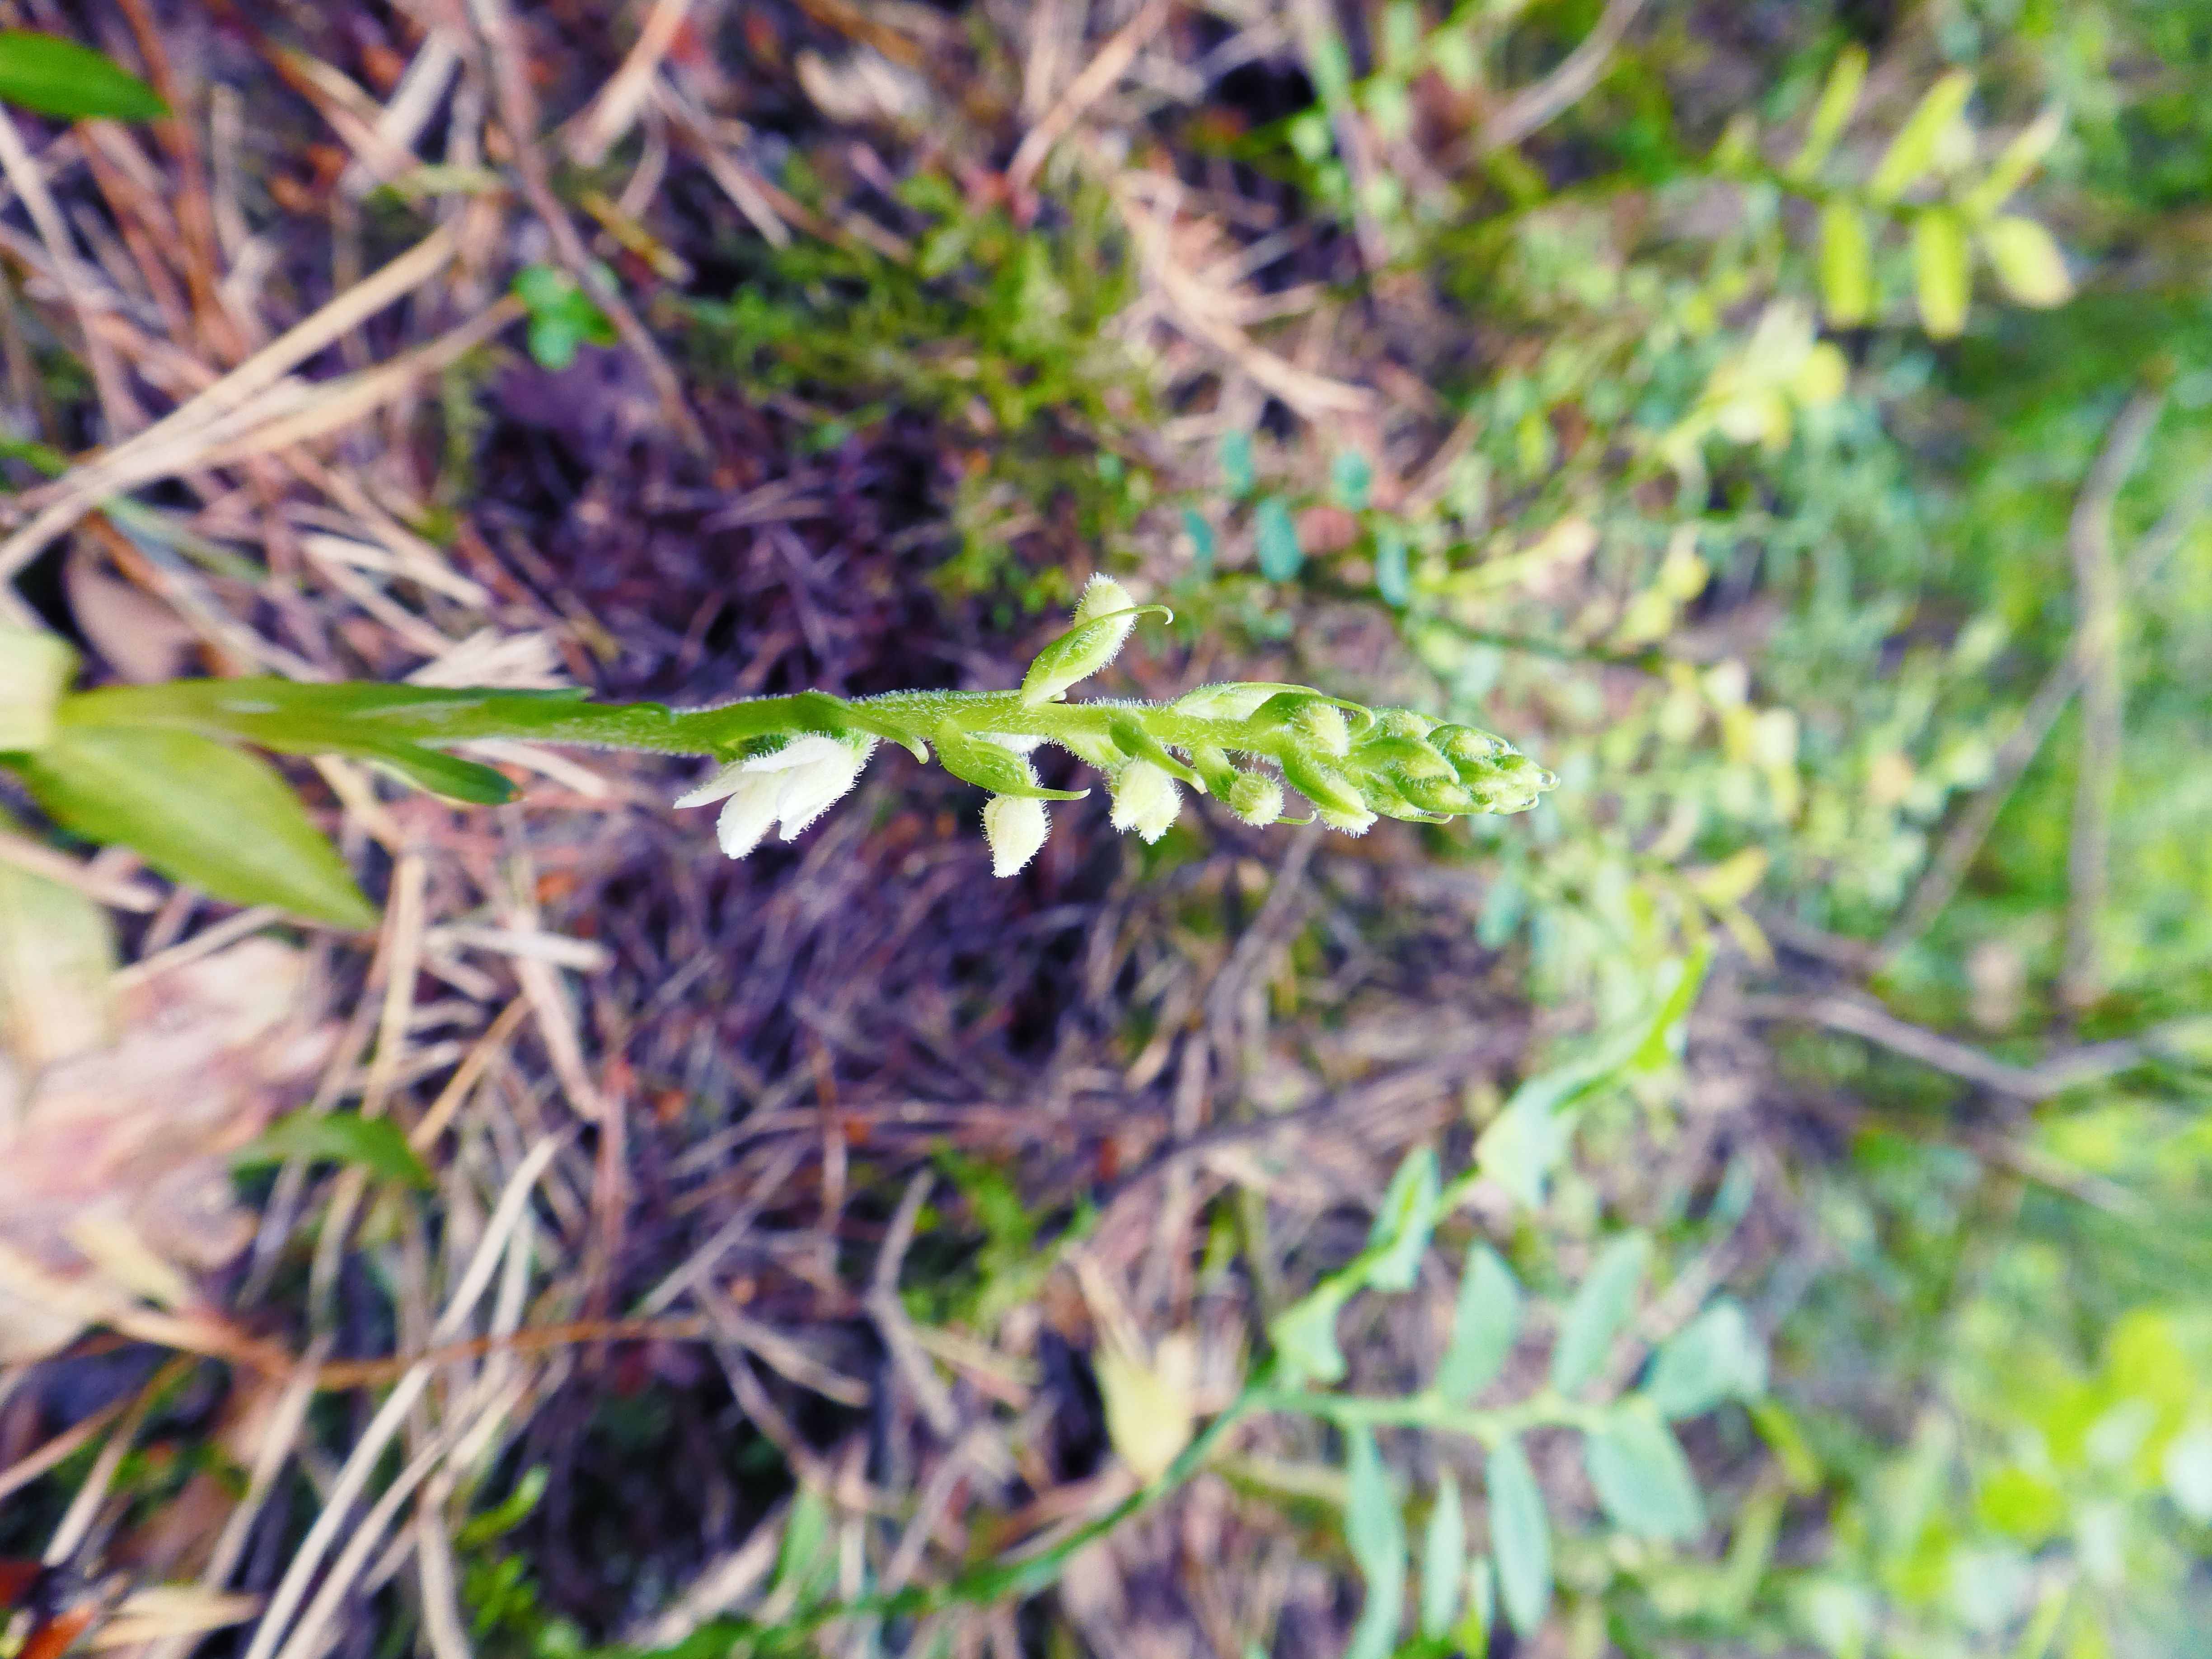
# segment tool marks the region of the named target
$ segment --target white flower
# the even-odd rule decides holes
[[[1174,823],[1180,809],[1180,792],[1174,777],[1156,763],[1140,759],[1129,762],[1113,780],[1114,802],[1110,822],[1117,830],[1134,830],[1147,842],[1156,842]]]
[[[995,794],[986,803],[982,815],[983,828],[991,853],[994,875],[1003,878],[1016,874],[1030,861],[1047,838],[1049,824],[1045,801],[1032,798]]]
[[[852,788],[877,743],[873,737],[849,739],[811,733],[795,739],[780,750],[725,766],[712,779],[676,799],[677,807],[701,805],[727,798],[716,829],[722,850],[733,860],[746,857],[779,823],[783,840],[793,840]]]

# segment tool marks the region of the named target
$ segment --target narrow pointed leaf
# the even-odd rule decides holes
[[[1963,331],[1967,316],[1970,289],[1969,253],[1964,227],[1957,214],[1948,209],[1934,208],[1920,213],[1914,221],[1914,258],[1918,308],[1924,328],[1932,338],[1953,338]]]
[[[1820,270],[1823,305],[1828,322],[1835,327],[1851,327],[1864,322],[1872,309],[1873,289],[1870,237],[1864,216],[1856,204],[1839,198],[1830,201],[1822,210]]]
[[[416,744],[397,744],[376,753],[374,758],[398,771],[419,787],[453,800],[477,805],[501,805],[514,799],[518,792],[508,779],[491,767]]]
[[[64,38],[26,31],[0,32],[0,101],[67,120],[103,118],[127,120],[155,119],[169,112],[167,105],[148,85],[100,53]]]
[[[1584,1463],[1593,1486],[1609,1518],[1627,1531],[1654,1539],[1682,1540],[1695,1536],[1704,1527],[1705,1518],[1693,1474],[1672,1431],[1650,1410],[1632,1405],[1620,1411],[1584,1443]]]
[[[1973,89],[1974,77],[1964,70],[1953,70],[1936,82],[1896,135],[1867,185],[1869,198],[1878,204],[1893,202],[1921,180],[1933,163],[1945,132],[1962,113]]]
[[[431,1176],[398,1126],[387,1118],[363,1118],[352,1113],[319,1113],[303,1109],[276,1121],[258,1139],[234,1155],[234,1163],[247,1167],[296,1159],[310,1162],[332,1162],[357,1166],[377,1176],[412,1188],[427,1188],[433,1184]]]
[[[1284,1363],[1304,1377],[1323,1382],[1341,1381],[1347,1369],[1335,1335],[1336,1320],[1349,1294],[1349,1287],[1338,1280],[1326,1280],[1311,1293],[1280,1314],[1269,1324],[1268,1336]]]
[[[1424,1539],[1419,1615],[1421,1636],[1434,1639],[1449,1635],[1458,1613],[1468,1571],[1466,1520],[1457,1480],[1447,1471],[1441,1481]]]
[[[1403,1615],[1408,1544],[1402,1516],[1370,1429],[1358,1425],[1346,1431],[1348,1486],[1346,1520],[1346,1544],[1366,1583],[1365,1600],[1345,1659],[1384,1659],[1395,1650]]]
[[[1533,1637],[1542,1626],[1549,1607],[1553,1580],[1552,1553],[1547,1516],[1542,1495],[1518,1439],[1509,1437],[1492,1451],[1486,1465],[1492,1553],[1498,1571],[1499,1597],[1508,1620],[1522,1637]]]
[[[1436,1376],[1437,1392],[1449,1403],[1462,1404],[1471,1401],[1498,1376],[1516,1339],[1522,1318],[1521,1290],[1510,1269],[1492,1247],[1480,1243],[1470,1249],[1462,1276],[1450,1340]]]
[[[1646,1236],[1634,1231],[1615,1240],[1601,1251],[1565,1312],[1551,1364],[1553,1385],[1563,1394],[1572,1394],[1597,1374],[1632,1310],[1650,1248]]]
[[[1767,1358],[1741,1305],[1723,1298],[1708,1308],[1661,1348],[1640,1393],[1662,1417],[1674,1420],[1694,1417],[1728,1399],[1754,1400],[1765,1392]]]
[[[1854,46],[1843,51],[1833,66],[1808,128],[1805,143],[1789,168],[1791,178],[1810,178],[1826,160],[1857,106],[1868,67],[1868,55],[1863,48]]]
[[[2057,307],[2070,298],[2074,289],[2063,253],[2047,229],[2035,220],[2015,215],[2001,215],[1990,221],[1981,231],[1981,244],[2008,295],[2021,304],[2040,308]]]
[[[275,905],[297,915],[353,928],[372,926],[377,914],[281,776],[258,758],[184,731],[64,726],[48,746],[15,763],[40,806],[65,829],[89,841],[131,846],[163,874],[236,903]]]
[[[1371,1288],[1400,1293],[1413,1287],[1437,1217],[1440,1187],[1437,1159],[1432,1148],[1423,1146],[1408,1154],[1395,1173],[1372,1226],[1364,1279]]]

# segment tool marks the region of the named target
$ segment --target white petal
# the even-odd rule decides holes
[[[707,779],[675,799],[673,805],[682,808],[707,805],[732,794],[738,787],[744,768],[742,763],[732,763],[719,769]]]
[[[782,783],[777,807],[782,840],[793,840],[853,787],[876,742],[872,737],[860,746],[834,739],[822,739],[830,745],[830,752],[817,752],[817,759],[787,772]]]
[[[808,734],[796,738],[780,750],[745,761],[743,769],[756,773],[786,771],[831,762],[842,763],[850,759],[854,747],[838,738],[821,734]]]
[[[717,823],[718,836],[722,850],[732,859],[743,859],[759,845],[775,820],[780,785],[772,781],[749,776],[742,780],[730,797]]]
[[[1042,799],[994,794],[986,804],[982,816],[983,827],[991,852],[994,875],[1001,878],[1011,877],[1026,866],[1042,847],[1049,831],[1048,814]]]
[[[1133,760],[1113,781],[1114,799],[1110,822],[1117,830],[1137,832],[1147,842],[1157,842],[1174,821],[1180,809],[1180,792],[1173,777],[1161,767],[1144,760]]]

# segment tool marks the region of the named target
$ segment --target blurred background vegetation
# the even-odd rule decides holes
[[[136,1291],[171,1311],[10,1341],[0,1381],[0,1554],[46,1562],[6,1638],[273,1655],[708,1653],[1784,1655],[2096,1659],[2207,1652],[2212,1580],[2212,6],[2199,0],[1053,0],[215,4],[19,0],[5,20],[97,46],[161,92],[172,115],[132,126],[20,115],[0,237],[13,529],[82,467],[303,319],[346,313],[296,369],[329,392],[321,425],[181,433],[175,454],[21,571],[24,602],[110,680],[234,672],[590,688],[689,702],[775,690],[1008,684],[1092,569],[1176,612],[1114,673],[1147,696],[1224,678],[1296,680],[1503,732],[1563,780],[1533,814],[1339,840],[1195,811],[1151,848],[1073,808],[1031,872],[994,885],[963,787],[890,766],[807,842],[726,866],[657,763],[488,754],[529,786],[520,805],[471,815],[338,764],[295,773],[386,915],[357,938],[175,891],[108,854],[57,874],[58,836],[19,801],[3,891],[15,1065],[35,1080],[55,890],[103,902],[123,968],[109,1103],[161,1122],[217,1087],[131,1036],[203,1017],[144,967],[269,942],[337,1058],[258,1080],[200,1140],[115,1158],[114,1191],[234,1152],[277,1111],[397,1122],[415,1150],[351,1129],[264,1143],[234,1176],[236,1237],[194,1258],[138,1212]],[[113,1196],[40,1164],[36,1090],[9,1107],[0,1241],[81,1277],[125,1272],[70,1220]],[[1247,1386],[1337,1362],[1360,1401],[1421,1401],[1443,1363],[1491,1389],[1478,1446],[1398,1407],[1285,1407],[1191,1440]],[[1492,1431],[1547,1368],[1600,1409],[1679,1420],[1604,1457],[1559,1427],[1510,1438],[1532,1513]],[[488,1235],[497,1310],[439,1321]],[[415,287],[344,309],[380,268],[445,234]],[[410,1403],[398,1363],[477,1335]],[[190,1062],[231,1076],[260,1026]]]

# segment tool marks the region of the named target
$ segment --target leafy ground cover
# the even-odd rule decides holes
[[[974,787],[889,753],[818,828],[724,860],[667,760],[495,741],[466,751],[518,786],[514,805],[465,807],[343,757],[287,765],[374,921],[231,902],[75,840],[17,791],[0,842],[0,1578],[12,1651],[50,1659],[78,1638],[162,1653],[1216,1655],[2185,1655],[2212,1624],[2212,1140],[2206,1138],[2212,351],[2200,234],[2212,176],[2212,12],[2192,0],[1820,3],[914,3],[176,6],[21,4],[4,21],[96,48],[126,75],[47,46],[0,78],[0,336],[12,623],[68,640],[94,685],[266,674],[709,702],[762,694],[1011,690],[1094,572],[1175,611],[1115,662],[1108,690],[1160,701],[1217,679],[1295,682],[1505,733],[1559,779],[1534,812],[1334,837],[1194,804],[1154,842],[1115,835],[1103,795],[1062,805],[1033,864],[994,880]]]

